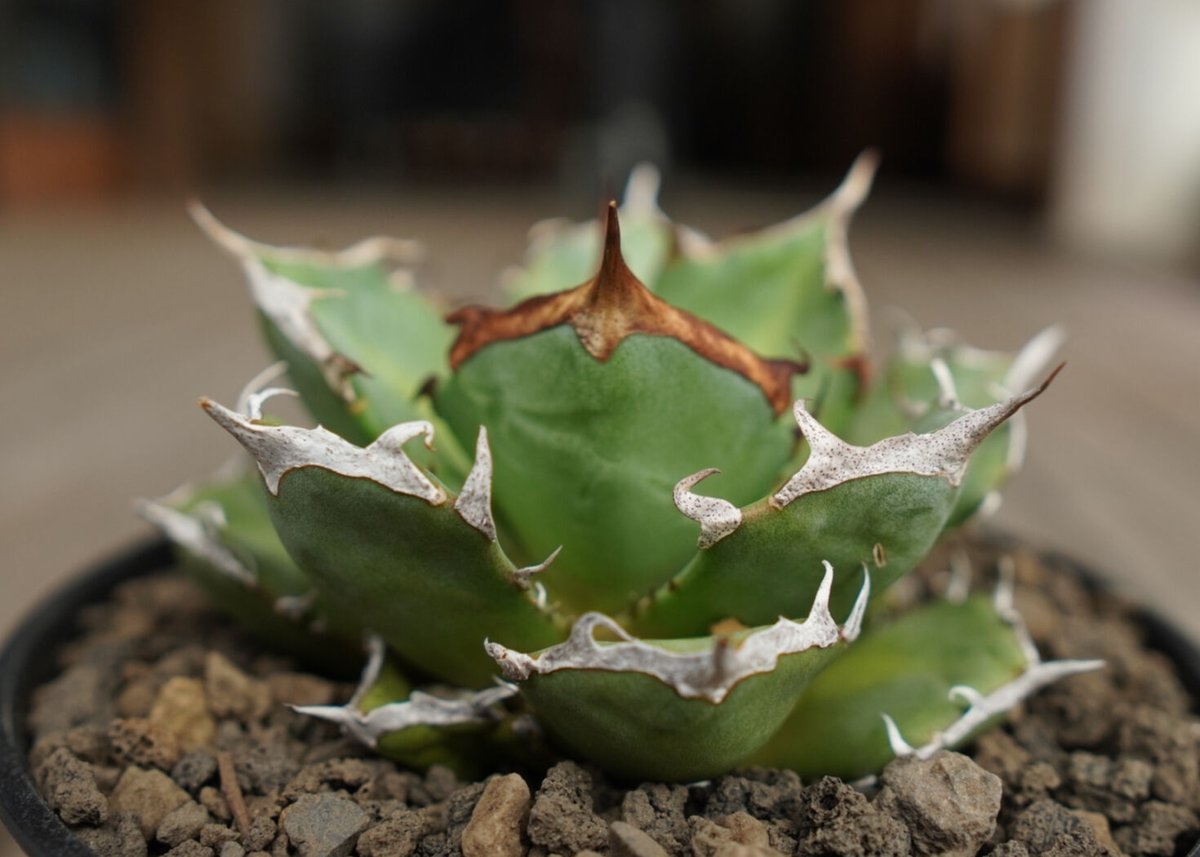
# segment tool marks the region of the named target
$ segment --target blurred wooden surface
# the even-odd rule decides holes
[[[234,452],[231,441],[194,407],[203,393],[229,399],[266,363],[238,269],[188,221],[181,204],[130,203],[104,208],[7,213],[0,223],[0,555],[3,571],[0,630],[6,633],[33,602],[94,560],[151,533],[130,511],[133,497],[158,495],[219,465]],[[1010,349],[1048,323],[1061,322],[1070,336],[1064,354],[1070,364],[1048,395],[1031,407],[1028,464],[1010,488],[996,524],[1088,560],[1200,638],[1200,577],[1195,571],[1200,515],[1200,382],[1200,285],[1192,281],[1096,267],[1064,257],[1042,244],[1036,230],[1009,214],[885,190],[868,204],[851,232],[851,248],[881,331],[884,306],[902,306],[925,326],[953,326],[978,345]],[[495,189],[473,193],[420,191],[395,195],[214,195],[207,200],[220,217],[250,235],[279,242],[345,243],[374,231],[416,237],[429,243],[428,282],[458,297],[486,297],[497,271],[521,257],[527,224],[560,208],[552,192]],[[742,191],[689,191],[685,185],[666,201],[672,215],[716,235],[767,224],[806,208],[816,197]]]

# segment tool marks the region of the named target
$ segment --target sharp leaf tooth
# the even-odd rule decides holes
[[[648,162],[640,162],[630,171],[622,201],[622,208],[631,214],[640,215],[662,215],[658,200],[661,183],[661,175],[657,166]]]
[[[848,617],[842,628],[842,638],[851,642],[858,638],[861,631],[870,595],[870,571],[864,562],[863,567],[863,583],[859,593]]]
[[[720,472],[717,468],[708,468],[681,479],[674,488],[673,497],[676,508],[687,517],[699,523],[701,530],[697,544],[699,549],[705,550],[737,530],[742,521],[742,513],[735,505],[723,499],[704,496],[692,493],[690,489],[707,477]]]
[[[534,576],[543,572],[552,565],[562,551],[561,545],[556,548],[539,564],[516,569],[511,572],[510,578],[517,584],[523,588],[528,588],[531,584],[531,580]]]
[[[951,410],[961,410],[962,406],[953,375],[944,359],[940,357],[935,357],[930,362],[930,370],[933,375],[939,391],[938,403],[941,408]]]
[[[891,749],[895,757],[900,758],[907,757],[913,755],[916,751],[902,736],[896,722],[886,713],[881,715],[884,722],[888,740]]]
[[[480,426],[477,438],[475,460],[459,495],[454,504],[454,509],[464,521],[480,532],[491,542],[497,542],[497,532],[491,509],[491,500],[493,473],[493,464],[486,427]]]
[[[966,685],[957,685],[950,688],[948,696],[952,700],[959,699],[966,703],[968,707],[985,703],[985,696],[973,687]]]
[[[318,467],[347,477],[367,479],[398,493],[420,498],[432,505],[440,505],[448,498],[403,451],[403,445],[417,436],[424,436],[426,446],[431,448],[434,429],[428,421],[412,421],[393,426],[367,447],[359,447],[320,426],[311,429],[292,426],[271,426],[261,425],[209,399],[202,399],[201,406],[255,458],[269,491],[278,496],[280,480],[288,471],[305,467]]]
[[[358,709],[361,701],[378,681],[386,659],[386,643],[380,635],[373,633],[366,633],[364,637],[364,647],[367,653],[367,659],[361,672],[358,684],[347,706],[353,709]]]
[[[280,379],[287,371],[287,361],[280,360],[268,366],[253,377],[246,383],[239,394],[235,408],[239,412],[245,414],[253,419],[261,419],[261,412],[256,417],[252,413],[252,407],[251,400],[254,396],[259,395],[274,382]]]
[[[313,607],[318,596],[314,589],[306,593],[298,595],[280,596],[275,601],[273,607],[276,613],[294,622],[300,621]]]

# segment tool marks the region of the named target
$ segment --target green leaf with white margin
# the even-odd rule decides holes
[[[869,347],[869,325],[866,300],[850,259],[847,241],[848,223],[868,193],[879,157],[870,150],[857,159],[840,187],[814,209],[768,229],[712,243],[693,241],[681,244],[681,255],[671,261],[652,288],[666,300],[705,319],[764,356],[795,356],[798,352],[811,359],[812,371],[796,378],[793,395],[821,401],[820,417],[837,432],[849,416],[849,407],[858,391]]]
[[[374,635],[369,641],[369,659],[362,672],[357,690],[346,705],[293,706],[298,713],[338,724],[349,735],[380,754],[411,768],[423,770],[435,764],[447,765],[461,778],[477,778],[492,769],[507,740],[503,733],[512,718],[497,706],[517,693],[514,687],[504,684],[478,691],[437,687],[437,694],[414,687],[395,662],[387,658],[383,639]]]
[[[294,653],[309,662],[344,671],[357,657],[361,627],[317,597],[310,580],[291,560],[272,526],[260,479],[246,467],[218,474],[204,484],[186,485],[162,499],[139,502],[138,513],[161,530],[172,543],[185,568],[217,607],[270,646]]]
[[[552,293],[578,285],[593,276],[599,264],[603,243],[603,229],[600,219],[576,224],[557,219],[539,222],[530,230],[529,245],[523,266],[510,269],[501,277],[504,294],[514,303],[536,295]],[[657,169],[648,164],[639,164],[630,174],[620,212],[622,224],[622,249],[627,263],[638,278],[649,285],[657,280],[675,248],[675,227],[657,205],[660,178]]]
[[[205,399],[201,405],[255,457],[266,486],[271,517],[288,552],[326,597],[385,638],[401,656],[442,679],[466,686],[486,686],[495,669],[482,650],[482,639],[490,634],[535,649],[558,642],[565,634],[565,623],[545,608],[545,589],[529,581],[542,567],[517,569],[500,547],[490,509],[491,455],[485,431],[479,433],[475,463],[457,497],[405,454],[404,445],[419,436],[432,449],[433,425],[420,421],[397,424],[364,449],[324,429],[264,425]]]
[[[778,615],[797,616],[811,600],[819,581],[813,571],[821,560],[829,560],[837,571],[832,604],[834,616],[846,616],[860,584],[863,569],[869,567],[878,592],[909,571],[930,550],[952,510],[971,455],[989,434],[1047,387],[1053,374],[1038,387],[990,407],[962,415],[950,425],[929,434],[904,434],[864,447],[850,445],[826,429],[806,410],[803,400],[796,401],[793,414],[811,451],[803,467],[773,495],[742,509],[720,498],[702,497],[689,491],[703,473],[685,479],[675,488],[677,508],[700,524],[699,553],[673,580],[637,605],[628,623],[638,634],[660,636],[686,634],[730,618],[747,625],[759,625]]]
[[[602,764],[606,771],[630,780],[692,781],[718,775],[744,762],[779,728],[808,682],[858,634],[869,595],[865,582],[849,619],[840,629],[827,608],[834,571],[826,564],[824,578],[803,624],[781,618],[771,626],[740,631],[729,636],[668,640],[635,640],[610,618],[595,612],[580,617],[566,643],[529,655],[492,641],[487,646],[508,680],[516,682],[548,734],[570,754]],[[601,642],[594,636],[600,630],[616,638]]]
[[[418,395],[426,380],[446,371],[445,355],[454,335],[437,304],[414,287],[411,266],[420,254],[416,242],[376,237],[336,252],[268,245],[249,240],[220,223],[203,207],[195,203],[190,210],[197,223],[241,264],[260,315],[268,345],[287,364],[290,377],[317,421],[357,444],[370,442],[396,423],[432,417],[428,403]],[[452,480],[466,471],[467,461],[458,449],[445,449],[438,462],[444,464],[442,477]],[[418,452],[417,459],[433,467],[434,461]]]
[[[853,443],[868,443],[905,430],[928,432],[948,424],[965,410],[984,408],[1028,386],[1047,369],[1064,336],[1056,325],[1042,330],[1016,352],[988,351],[963,344],[954,332],[942,329],[925,332],[905,318],[899,331],[897,351],[856,414],[846,436]],[[1024,414],[1019,414],[991,435],[974,455],[963,480],[963,487],[945,528],[952,529],[999,506],[999,489],[1020,467],[1024,456],[1026,427]]]
[[[829,775],[852,779],[877,772],[898,755],[914,754],[926,759],[938,750],[960,746],[1038,689],[1065,676],[1100,668],[1102,661],[1042,661],[1010,604],[975,595],[958,604],[946,601],[926,605],[885,625],[871,627],[812,682],[781,729],[754,758],[755,764],[792,768],[806,778]]]

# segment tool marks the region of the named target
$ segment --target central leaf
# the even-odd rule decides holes
[[[570,326],[562,325],[526,337],[492,344],[473,355],[437,392],[435,406],[459,439],[473,436],[485,424],[495,456],[494,502],[497,516],[530,556],[544,555],[561,544],[564,551],[543,577],[554,593],[573,607],[616,611],[677,571],[695,549],[695,525],[674,508],[671,490],[681,476],[712,465],[722,469],[722,495],[737,503],[750,502],[769,490],[789,457],[794,441],[789,421],[778,418],[760,388],[737,373],[713,364],[671,337],[631,335],[603,363],[589,355]]]

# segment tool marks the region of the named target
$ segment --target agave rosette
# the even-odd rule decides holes
[[[557,746],[625,777],[688,780],[712,776],[751,759],[810,772],[867,774],[896,752],[960,741],[1039,683],[1095,664],[1041,665],[1013,613],[981,597],[866,622],[868,601],[911,569],[945,531],[978,511],[1018,462],[1022,434],[1011,426],[1021,407],[1042,392],[1052,333],[1016,355],[977,351],[937,335],[907,334],[896,358],[869,385],[866,304],[845,245],[848,222],[868,190],[875,163],[868,154],[833,195],[809,213],[758,233],[715,243],[672,222],[657,208],[653,174],[635,174],[622,207],[610,206],[603,223],[540,225],[524,265],[506,276],[510,308],[463,307],[447,315],[414,285],[413,246],[376,238],[334,254],[262,245],[231,232],[198,208],[196,218],[243,266],[269,342],[319,426],[306,428],[264,419],[261,382],[233,409],[206,399],[202,405],[258,464],[252,476],[227,476],[144,507],[180,545],[212,592],[254,624],[322,635],[323,646],[345,646],[364,628],[386,643],[376,645],[359,694],[345,706],[310,710],[408,762],[451,759],[465,738],[513,742],[512,719],[529,711]]]

